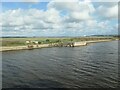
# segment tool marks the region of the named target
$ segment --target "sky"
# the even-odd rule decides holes
[[[6,2],[3,0],[2,0],[1,5],[2,3],[2,10],[0,10],[0,27],[2,27],[2,36],[76,36],[95,35],[114,35],[118,33],[118,2],[93,2],[89,0],[74,0],[74,2],[69,2],[64,0],[60,2],[59,2],[56,0],[52,0],[44,2],[43,1],[35,0],[26,0],[28,1],[22,0],[23,1],[17,0],[20,2],[15,2],[14,0],[11,2]]]

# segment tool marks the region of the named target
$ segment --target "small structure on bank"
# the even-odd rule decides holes
[[[51,43],[51,41],[48,45],[47,43],[48,46],[45,47],[71,47],[84,46],[88,44],[85,42],[75,42],[71,41],[69,42],[63,42]],[[27,43],[26,44],[28,48],[29,49],[38,48],[39,46],[39,42],[38,41],[34,41],[29,40],[25,42]],[[47,44],[42,44],[45,45]]]
[[[38,47],[38,43],[40,42],[36,41],[32,41],[33,44],[37,46],[35,47]]]
[[[49,46],[60,47],[74,47],[74,43],[72,42],[61,42],[57,43],[54,43]]]
[[[85,42],[74,42],[74,46],[83,46],[88,44]]]
[[[32,43],[29,39],[27,42],[26,40],[27,47],[30,49],[34,48],[33,47]]]
[[[51,47],[71,47],[84,46],[88,44],[85,42],[58,42],[60,43],[55,43],[48,45]]]
[[[27,46],[29,49],[33,49],[34,46],[38,47],[38,41],[33,41],[29,40],[27,41],[26,42]]]

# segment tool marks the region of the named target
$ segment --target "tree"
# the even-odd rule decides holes
[[[40,40],[38,43],[39,44],[41,44]]]
[[[57,40],[56,43],[61,42],[61,40]]]
[[[73,39],[70,39],[70,41],[73,41]]]
[[[46,42],[49,43],[51,41],[48,39],[46,39]]]

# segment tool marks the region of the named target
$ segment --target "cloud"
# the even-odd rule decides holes
[[[118,13],[116,10],[116,4],[112,5],[113,4],[104,6],[104,4],[100,5],[97,7],[95,7],[93,3],[89,2],[81,2],[77,0],[75,1],[77,2],[56,2],[55,0],[50,2],[49,2],[46,7],[48,8],[45,10],[33,8],[25,9],[24,8],[12,9],[7,10],[1,13],[2,19],[2,25],[0,22],[0,26],[1,24],[3,28],[3,35],[21,35],[32,36],[30,35],[37,36],[66,36],[71,36],[93,34],[101,34],[109,32],[109,33],[112,32],[113,29],[115,33],[116,22],[113,26],[112,19],[106,20],[101,19],[101,17],[108,18],[116,18],[116,14]],[[107,13],[102,13],[105,12]]]
[[[96,20],[89,20],[87,21],[86,22],[86,26],[91,27],[89,28],[93,28],[97,27],[98,23]]]
[[[78,22],[79,21],[91,19],[93,17],[89,14],[92,14],[95,10],[94,6],[89,2],[82,2],[78,0],[77,0],[73,2],[58,2],[55,0],[51,1],[48,5],[48,8],[53,8],[53,7],[61,12],[64,11],[64,10],[68,12],[68,17],[66,19],[67,21]]]
[[[24,10],[26,9],[22,9],[18,8],[20,9],[10,10],[6,11],[2,13],[2,22],[3,32],[7,32],[9,31],[11,32],[10,34],[15,34],[13,33],[12,32],[14,32],[19,33],[25,31],[23,32],[28,32],[35,33],[35,31],[38,32],[42,33],[44,32],[48,33],[44,30],[46,30],[50,29],[52,31],[49,33],[53,33],[53,30],[52,29],[58,29],[62,27],[61,22],[61,18],[58,11],[53,8],[48,9],[47,11],[43,11],[38,9],[30,9]],[[56,31],[56,33],[58,33],[57,30]]]
[[[113,19],[117,19],[118,17],[118,4],[114,3],[113,4],[111,3],[109,4],[108,2],[107,4],[101,5],[97,8],[97,13],[98,13],[104,18]]]
[[[22,2],[34,2],[35,3],[41,1],[39,0],[22,0]]]

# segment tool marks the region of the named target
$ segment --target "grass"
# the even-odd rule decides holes
[[[114,37],[78,37],[80,38],[77,37],[75,38],[2,38],[2,40],[0,42],[0,46],[19,46],[26,45],[25,41],[29,40],[33,41],[37,40],[35,41],[39,41],[40,44],[47,44],[51,43],[66,42],[72,42],[70,41],[76,42],[83,41],[98,40],[113,39],[117,39]]]

